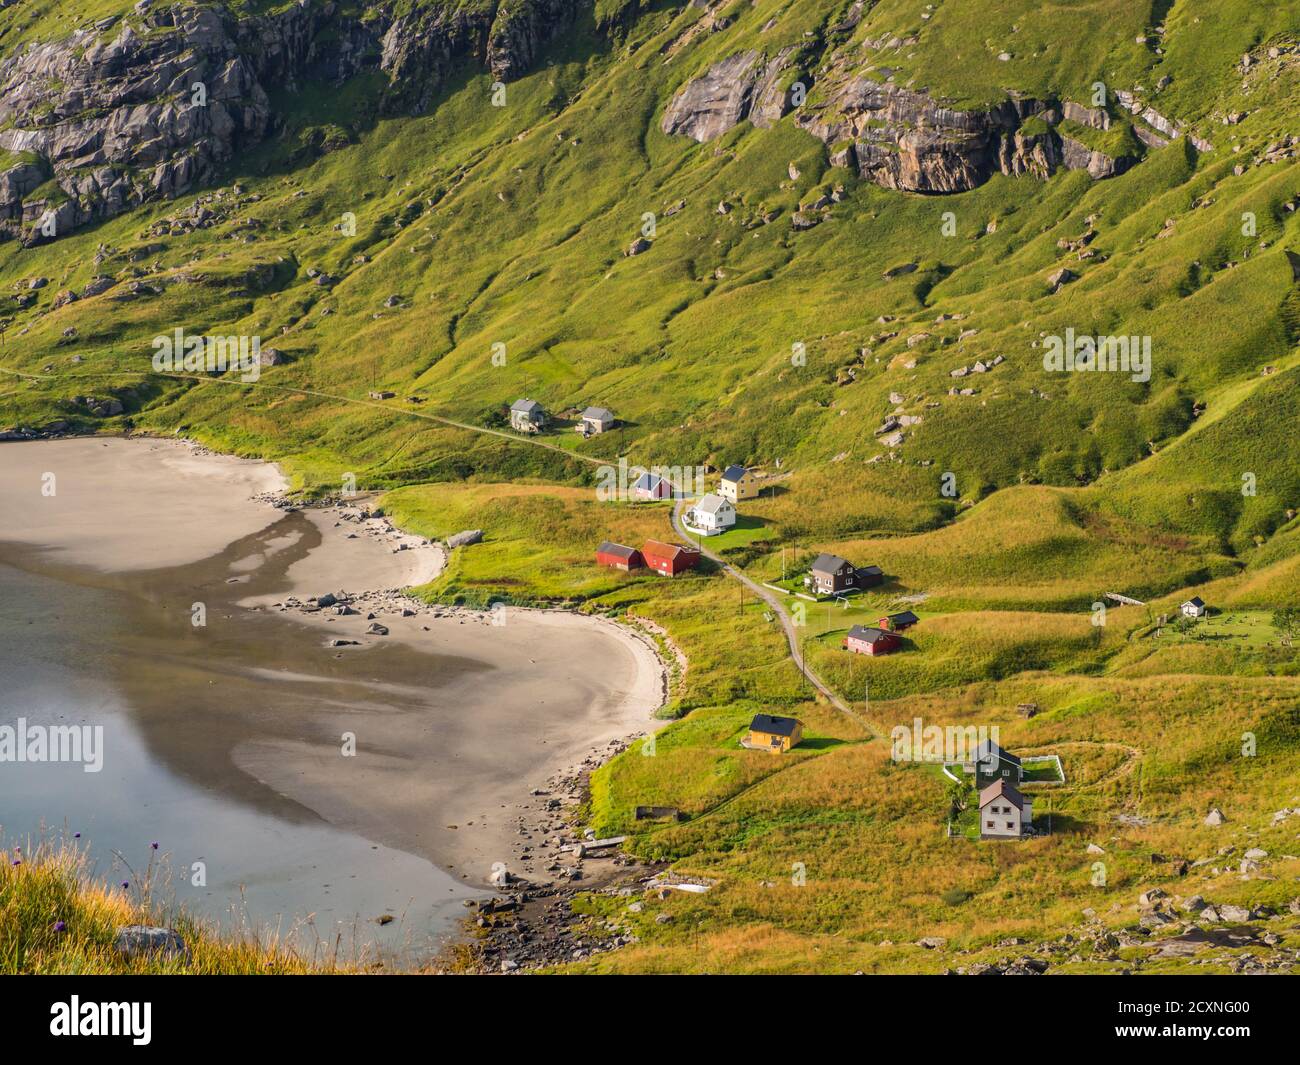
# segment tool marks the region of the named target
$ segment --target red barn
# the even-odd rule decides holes
[[[598,564],[620,569],[626,571],[643,567],[644,563],[641,552],[636,549],[608,541],[600,543],[596,553],[596,560]]]
[[[700,559],[700,551],[677,544],[668,544],[648,539],[641,552],[647,566],[661,575],[673,576],[695,567]]]
[[[844,649],[857,653],[872,655],[880,655],[889,653],[897,649],[900,644],[899,637],[894,633],[877,628],[855,625],[849,631],[844,640]]]

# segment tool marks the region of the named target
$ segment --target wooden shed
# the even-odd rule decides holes
[[[644,567],[644,560],[640,551],[634,548],[608,541],[604,541],[598,547],[596,553],[596,560],[599,564],[627,571]]]

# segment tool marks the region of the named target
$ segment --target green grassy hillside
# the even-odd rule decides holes
[[[586,814],[599,832],[630,832],[635,848],[718,882],[709,894],[656,902],[634,921],[642,944],[591,964],[629,970],[941,969],[991,959],[1008,936],[1053,943],[1089,910],[1113,932],[1137,936],[1134,899],[1147,886],[1284,910],[1297,873],[1278,810],[1294,804],[1297,655],[1273,614],[1300,605],[1300,467],[1292,442],[1300,367],[1300,21],[1293,3],[1220,0],[1206,8],[1103,0],[903,3],[892,0],[781,0],[681,5],[599,0],[500,93],[477,55],[460,56],[424,113],[395,113],[382,72],[276,86],[274,134],[233,159],[214,186],[150,203],[34,247],[0,242],[0,287],[12,290],[0,351],[0,426],[170,433],[281,462],[304,493],[326,494],[350,472],[405,526],[439,537],[470,526],[486,530],[423,595],[446,601],[566,604],[645,622],[686,656],[653,758],[633,749],[597,773]],[[851,718],[810,697],[771,614],[711,565],[674,583],[594,569],[590,553],[601,539],[670,538],[669,507],[600,502],[600,466],[623,457],[640,466],[757,466],[781,480],[741,508],[749,527],[718,542],[724,556],[764,582],[824,549],[885,569],[887,584],[847,612],[814,607],[801,634],[809,661],[855,708]],[[1102,82],[1107,130],[1062,121],[1060,131],[1131,166],[1101,181],[1078,169],[993,175],[960,194],[922,195],[871,184],[811,132],[855,75],[925,94],[961,120],[1018,99],[1088,104]],[[947,782],[935,767],[893,765],[879,735],[919,714],[937,722],[999,724],[1007,747],[1061,754],[1068,782],[1050,795],[1053,835],[1007,848],[949,839]],[[713,64],[753,48],[807,80],[807,100],[764,129],[746,120],[704,143],[662,132],[665,107]],[[233,374],[151,373],[153,338],[174,331],[257,336],[284,356],[250,384]],[[1054,373],[1043,357],[1064,335],[1147,338],[1150,373]],[[128,9],[99,3],[15,5],[0,10],[2,53]],[[839,648],[844,630],[906,603],[923,617],[898,656],[851,660]],[[800,716],[810,741],[782,760],[738,746],[757,710]],[[550,431],[528,441],[507,429],[506,407],[527,394],[558,417]],[[1077,970],[1119,971],[1149,957],[1130,943],[1068,962]],[[1220,612],[1186,632],[1158,622],[1196,592]],[[622,425],[584,440],[571,421],[589,403],[612,408]],[[631,812],[644,803],[679,806],[686,823],[648,829]],[[1230,870],[1254,844],[1276,855],[1267,881]],[[1107,591],[1143,600],[1091,624]],[[1111,873],[1095,885],[1088,843],[1102,847]],[[96,416],[84,396],[119,398],[121,414]],[[1029,116],[1015,135],[1047,137],[1044,118]],[[1152,856],[1206,859],[1190,874]],[[97,276],[112,280],[101,293],[67,301]],[[1211,804],[1225,808],[1228,826],[1201,824]],[[1238,757],[1243,732],[1258,737],[1257,754]],[[795,862],[807,868],[806,886],[787,888]],[[925,934],[945,937],[942,950],[910,945]],[[1029,700],[1045,712],[1022,720],[1014,707]],[[1167,117],[1183,136],[1153,137]]]

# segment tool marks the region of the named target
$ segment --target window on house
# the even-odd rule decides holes
[[[995,827],[995,822],[991,820],[986,822],[986,827],[991,829]]]
[[[1013,821],[1006,821],[1006,827],[1009,831],[1015,828]]]

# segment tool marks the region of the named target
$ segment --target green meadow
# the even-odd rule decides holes
[[[1300,804],[1300,651],[1273,622],[1277,611],[1300,608],[1300,465],[1293,442],[1300,381],[1300,166],[1269,154],[1300,128],[1300,35],[1293,4],[1223,0],[1214,9],[1119,2],[866,4],[853,24],[845,0],[763,0],[726,6],[726,27],[688,36],[701,8],[600,1],[492,106],[492,76],[466,60],[423,115],[381,111],[382,75],[279,91],[277,135],[233,160],[219,186],[150,204],[36,248],[0,242],[0,287],[48,277],[29,305],[6,308],[0,362],[0,429],[67,422],[74,431],[164,433],[280,463],[304,497],[333,494],[350,474],[401,527],[432,537],[483,529],[419,595],[435,602],[573,608],[651,627],[673,667],[667,727],[593,773],[582,823],[715,885],[705,894],[650,899],[638,914],[598,895],[580,903],[635,927],[639,943],[568,967],[581,972],[938,972],[1006,954],[999,941],[1056,942],[1091,912],[1115,932],[1136,927],[1136,896],[1148,887],[1282,910],[1296,894],[1295,824],[1272,814]],[[790,46],[811,72],[848,57],[962,110],[1034,93],[1084,102],[1096,81],[1132,90],[1214,146],[1140,147],[1122,107],[1095,146],[1137,153],[1128,172],[1097,182],[1083,172],[994,177],[966,193],[929,197],[880,188],[837,166],[792,113],[767,130],[744,122],[705,145],[660,131],[665,103],[688,80],[737,50]],[[597,543],[673,539],[670,505],[602,501],[601,466],[751,467],[779,480],[706,546],[759,582],[790,581],[821,550],[885,570],[885,585],[841,603],[807,603],[795,628],[809,664],[854,710],[845,715],[812,694],[771,611],[711,563],[673,580],[595,566]],[[1065,782],[1033,784],[1043,835],[1009,844],[948,837],[949,781],[933,767],[891,762],[888,729],[916,718],[947,725],[997,725],[1008,750],[1062,760]],[[40,872],[0,870],[0,969],[66,971],[104,966],[104,929],[126,913],[122,899],[87,894],[74,938],[54,941],[24,907],[75,887],[76,866],[61,858]],[[151,372],[152,338],[176,329],[259,336],[286,356],[259,378]],[[1152,376],[1048,371],[1045,340],[1065,333],[1150,337]],[[921,616],[897,653],[871,659],[841,650],[846,629],[907,607]],[[0,9],[4,49],[60,33],[63,5],[48,0]],[[799,717],[806,740],[784,757],[739,747],[756,712]],[[194,971],[266,971],[289,961],[204,945]],[[507,406],[526,394],[556,416],[552,428],[529,440],[508,431]],[[1146,955],[1126,947],[1061,960],[1057,971],[1121,972]],[[571,421],[589,403],[611,408],[620,427],[583,440]],[[1242,878],[1220,850],[1268,849],[1268,878]],[[815,229],[794,229],[791,214],[830,191],[838,197]],[[55,307],[56,295],[105,274],[118,282],[106,292]],[[1215,611],[1184,632],[1170,622],[1193,593]],[[636,822],[641,804],[678,807],[683,823]],[[200,203],[218,212],[209,230],[170,225]],[[124,413],[98,419],[76,397],[117,396]],[[76,25],[128,9],[125,2],[82,3]],[[649,213],[656,221],[648,251],[625,255]],[[896,413],[913,417],[892,447],[878,430]],[[1145,971],[1191,969],[1175,958],[1143,961]],[[1045,279],[1064,266],[1078,276],[1054,293]],[[910,40],[878,55],[865,41]],[[1089,232],[1087,258],[1064,247]]]

